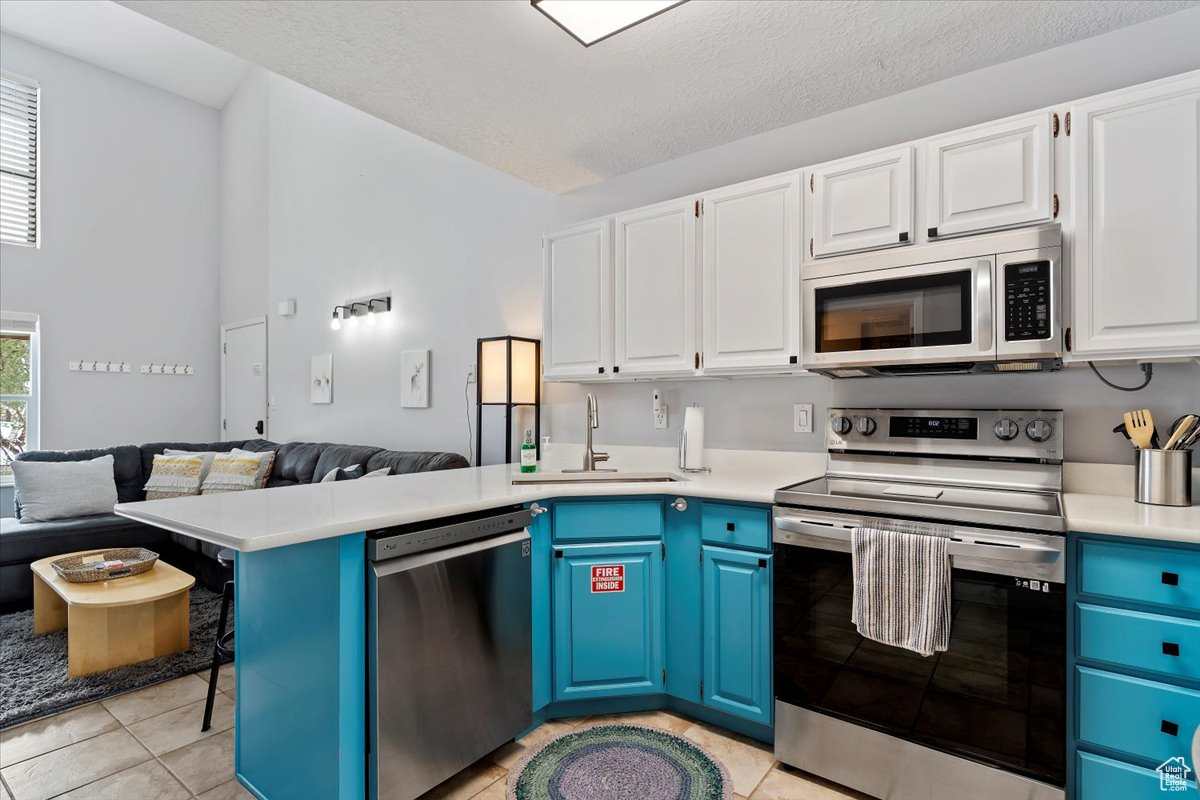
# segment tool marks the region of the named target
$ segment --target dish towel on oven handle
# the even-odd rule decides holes
[[[927,532],[888,530],[876,527],[859,527],[852,530],[853,601],[852,620],[863,637],[885,644],[903,648],[928,656],[948,649],[951,621],[951,565],[949,551],[950,537],[932,528]]]

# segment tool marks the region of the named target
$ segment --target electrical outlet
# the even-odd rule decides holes
[[[267,403],[267,410],[276,410],[277,406],[276,395],[269,395]]]
[[[476,364],[473,363],[468,366],[467,378],[466,381],[468,384],[472,384],[476,383],[477,377],[476,368]]]
[[[809,403],[797,404],[793,405],[794,415],[794,433],[813,433],[813,404]]]
[[[654,425],[655,429],[664,429],[668,428],[668,406],[665,404],[661,404],[660,409],[654,413]]]

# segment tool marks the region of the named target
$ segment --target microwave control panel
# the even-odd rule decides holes
[[[1005,314],[1005,341],[1045,340],[1051,337],[1051,262],[1047,260],[1019,263],[1004,264]]]

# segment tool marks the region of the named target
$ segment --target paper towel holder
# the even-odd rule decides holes
[[[691,474],[702,474],[711,473],[712,469],[706,466],[697,468],[685,468],[687,447],[687,430],[680,430],[679,454],[678,469],[683,472]]]

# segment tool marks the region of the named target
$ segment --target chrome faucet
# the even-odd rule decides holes
[[[610,457],[608,453],[596,452],[593,448],[593,430],[598,428],[599,422],[597,401],[595,395],[589,392],[587,396],[585,435],[585,448],[583,466],[581,470],[564,470],[564,472],[615,472],[615,469],[597,469],[596,464],[608,461]]]

